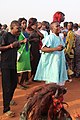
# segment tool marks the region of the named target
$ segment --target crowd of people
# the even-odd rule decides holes
[[[34,82],[39,81],[43,81],[47,84],[48,83],[54,83],[58,85],[63,86],[65,85],[66,81],[71,82],[73,77],[80,77],[80,51],[79,53],[80,46],[79,48],[80,42],[80,32],[79,27],[77,23],[69,22],[64,22],[65,16],[62,12],[58,12],[53,16],[53,20],[50,24],[48,21],[37,21],[37,18],[30,18],[27,22],[27,19],[23,17],[24,18],[20,18],[17,20],[13,20],[10,25],[10,32],[7,25],[6,24],[4,25],[0,24],[0,41],[1,61],[2,82],[3,98],[3,104],[4,108],[3,109],[3,113],[10,117],[16,116],[14,112],[10,110],[10,107],[11,103],[15,104],[15,103],[12,98],[13,98],[14,92],[18,84],[21,89],[27,89],[28,85],[28,84],[32,84]],[[59,26],[61,22],[63,22],[63,26]]]

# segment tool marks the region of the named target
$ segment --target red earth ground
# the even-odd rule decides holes
[[[17,105],[15,106],[11,106],[11,110],[15,111],[16,115],[15,117],[11,118],[6,117],[2,112],[3,110],[2,95],[1,80],[1,75],[0,78],[0,120],[19,120],[20,116],[20,112],[21,112],[26,102],[26,98],[29,93],[36,87],[38,87],[40,85],[44,84],[43,82],[41,83],[36,82],[30,85],[27,85],[30,87],[28,88],[25,90],[24,90],[17,88],[14,94],[14,100],[16,101]],[[80,79],[74,78],[72,82],[70,83],[67,82],[65,86],[65,88],[66,86],[68,90],[67,92],[64,96],[64,101],[68,103],[69,107],[67,108],[66,106],[66,108],[69,112],[71,115],[73,119],[73,120],[77,120],[75,118],[76,114],[80,114]],[[79,118],[78,120],[80,120]]]

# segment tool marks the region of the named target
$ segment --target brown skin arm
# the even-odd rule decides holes
[[[47,53],[57,51],[62,51],[63,49],[62,45],[58,45],[60,46],[54,48],[44,47],[40,50],[43,52],[49,52]]]
[[[28,41],[25,39],[21,41],[19,42],[21,43],[17,42],[13,42],[13,43],[6,46],[0,46],[0,51],[6,51],[8,49],[13,48],[17,48],[17,47],[21,45],[19,44],[25,43]]]
[[[25,39],[20,41],[21,42],[13,42],[13,43],[6,46],[0,46],[0,51],[6,51],[7,49],[19,47],[20,45],[20,44],[28,42],[27,41],[26,37]]]
[[[34,29],[34,26],[33,28],[34,24],[31,28],[36,31],[38,35],[39,35],[41,40],[44,38],[43,34],[35,27]]]
[[[19,41],[20,44],[26,43],[28,41],[26,37],[24,40]]]
[[[23,44],[27,42],[27,41],[26,37],[24,40],[18,41],[13,42],[12,45],[13,48],[20,48],[21,44]]]
[[[44,37],[43,35],[37,28],[36,31],[42,40]]]
[[[6,51],[8,49],[13,48],[12,44],[5,46],[0,46],[0,51]]]

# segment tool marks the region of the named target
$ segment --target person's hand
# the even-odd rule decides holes
[[[16,41],[12,43],[12,47],[15,48],[19,48],[20,46],[20,42],[18,41]]]
[[[65,48],[61,45],[59,45],[57,48],[58,51],[61,51]]]
[[[13,45],[11,44],[7,46],[9,47],[7,48],[13,48]]]
[[[28,41],[26,37],[23,41],[23,43],[26,43]]]
[[[37,29],[36,25],[32,25],[31,28],[36,31],[37,31]]]

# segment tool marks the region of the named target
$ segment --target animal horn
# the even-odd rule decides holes
[[[58,95],[58,89],[57,89],[54,96],[57,97]]]

